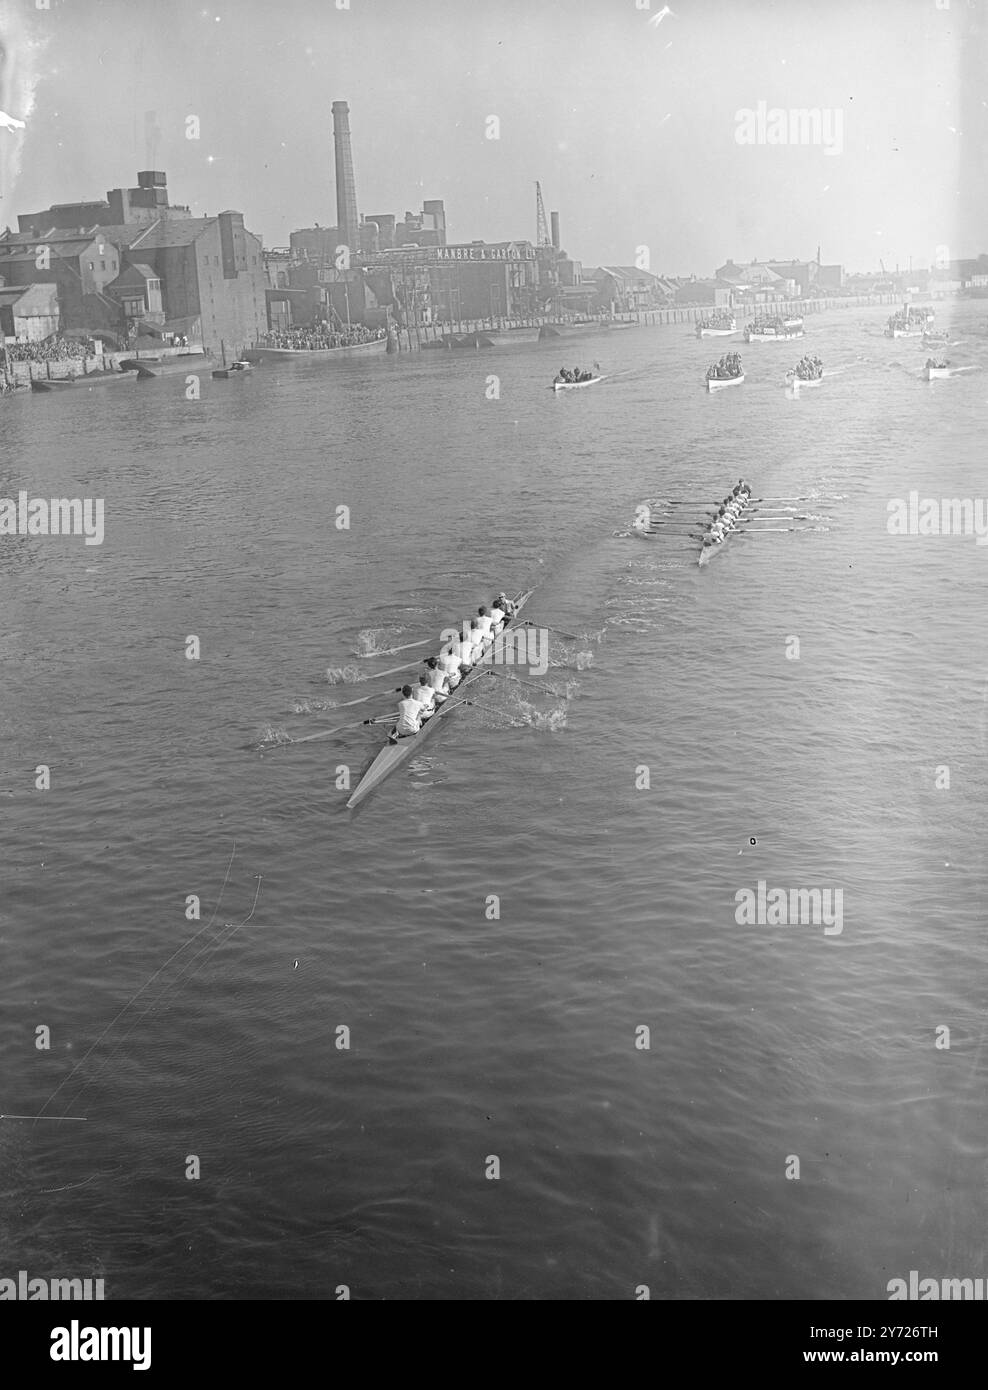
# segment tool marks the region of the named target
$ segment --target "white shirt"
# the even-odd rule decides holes
[[[491,634],[491,629],[494,621],[490,615],[479,615],[478,620],[480,626],[479,630],[486,640]]]
[[[442,653],[439,658],[439,665],[451,688],[458,684],[460,679],[460,665],[457,647],[452,653]]]
[[[415,734],[421,730],[421,704],[414,696],[399,701],[396,731],[399,735]]]
[[[457,644],[457,648],[455,654],[461,664],[472,665],[473,661],[474,644],[471,638],[467,637]]]
[[[505,617],[505,612],[496,606],[491,609],[491,618],[493,627],[496,629],[503,624]]]
[[[442,692],[445,685],[446,678],[444,670],[437,668],[429,668],[426,674],[426,678],[432,690]]]
[[[420,685],[414,688],[413,697],[416,701],[422,705],[424,709],[430,711],[434,710],[435,700],[435,691],[433,687]]]

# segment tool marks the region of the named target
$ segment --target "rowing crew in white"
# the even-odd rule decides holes
[[[706,535],[703,540],[703,548],[711,547],[722,543],[736,526],[741,515],[747,506],[751,496],[751,486],[741,478],[730,494],[722,502]]]
[[[514,615],[516,605],[501,592],[493,601],[491,607],[481,606],[476,617],[464,621],[462,638],[442,647],[439,657],[431,656],[425,660],[427,670],[419,679],[417,686],[406,685],[401,688],[396,725],[389,735],[389,742],[396,743],[399,738],[412,736],[420,732],[422,724],[431,718],[468,671],[480,660],[489,641],[500,633],[507,621]]]

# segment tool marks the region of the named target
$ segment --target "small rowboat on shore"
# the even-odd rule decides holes
[[[254,364],[244,359],[238,359],[228,367],[219,369],[212,370],[212,378],[225,379],[250,371],[254,369]]]
[[[425,741],[448,715],[464,704],[469,703],[465,696],[470,686],[492,670],[482,659],[465,675],[456,688],[416,734],[400,738],[396,743],[388,742],[374,759],[346,803],[348,809],[355,807],[394,771],[420,749]],[[534,591],[529,590],[519,594],[515,599],[515,616],[504,624],[503,633],[514,622]],[[488,642],[484,649],[485,658],[501,639],[500,635]]]
[[[558,391],[572,389],[577,389],[593,385],[605,379],[605,375],[597,375],[583,381],[569,382],[554,380],[551,389]]]
[[[739,385],[744,383],[745,379],[744,372],[732,377],[711,378],[707,378],[706,383],[706,388],[708,392],[714,392],[726,387]]]

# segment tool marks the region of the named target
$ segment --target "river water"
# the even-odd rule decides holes
[[[746,384],[708,397],[702,373],[726,344],[694,339],[685,325],[614,331],[556,346],[403,355],[333,367],[265,365],[245,380],[205,381],[197,402],[177,379],[2,401],[3,494],[105,498],[106,540],[2,538],[3,889],[0,907],[0,1112],[0,1131],[2,1275],[103,1276],[108,1298],[356,1297],[374,1299],[630,1299],[645,1284],[654,1298],[883,1299],[891,1277],[983,1275],[988,1004],[983,806],[988,780],[985,554],[972,538],[888,536],[885,504],[900,496],[977,496],[983,476],[986,310],[971,302],[939,314],[955,331],[950,360],[977,368],[946,381],[921,383],[922,347],[880,334],[888,309],[854,309],[810,317],[804,342],[745,348]],[[539,689],[496,677],[355,813],[343,804],[382,736],[363,725],[302,745],[284,742],[388,710],[398,678],[336,685],[423,656],[366,657],[434,634],[496,593],[535,586],[527,617],[556,629]],[[718,499],[741,473],[766,497],[805,497],[819,529],[736,537],[702,570],[689,537],[622,535],[643,498]],[[735,893],[758,885],[843,890],[842,927],[737,925]],[[557,397],[546,391],[561,357],[600,362],[607,381]],[[781,379],[803,349],[820,354],[832,376],[794,401]],[[333,714],[332,705],[375,690],[379,697]]]

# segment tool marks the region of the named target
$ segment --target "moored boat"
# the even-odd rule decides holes
[[[374,790],[394,771],[420,749],[427,738],[447,715],[469,701],[464,698],[469,687],[492,669],[481,660],[467,673],[446,700],[416,734],[401,738],[395,743],[388,742],[373,760],[346,803],[347,808],[353,808]],[[505,623],[502,633],[515,621],[534,591],[529,590],[519,594],[514,600],[516,615]],[[485,645],[484,652],[485,658],[500,639],[500,634]]]
[[[254,369],[254,364],[244,359],[238,359],[227,367],[212,370],[212,378],[225,379],[250,371]]]
[[[727,337],[737,332],[737,323],[735,317],[729,314],[714,314],[696,321],[696,334],[697,338],[710,337]]]
[[[371,356],[386,351],[388,339],[386,337],[361,343],[338,347],[292,348],[269,347],[259,344],[250,350],[250,359],[276,361],[282,364],[292,362],[332,362],[355,357]]]
[[[924,368],[924,375],[926,380],[930,381],[949,378],[951,374],[951,370],[948,364],[944,363],[931,364],[929,361]]]

